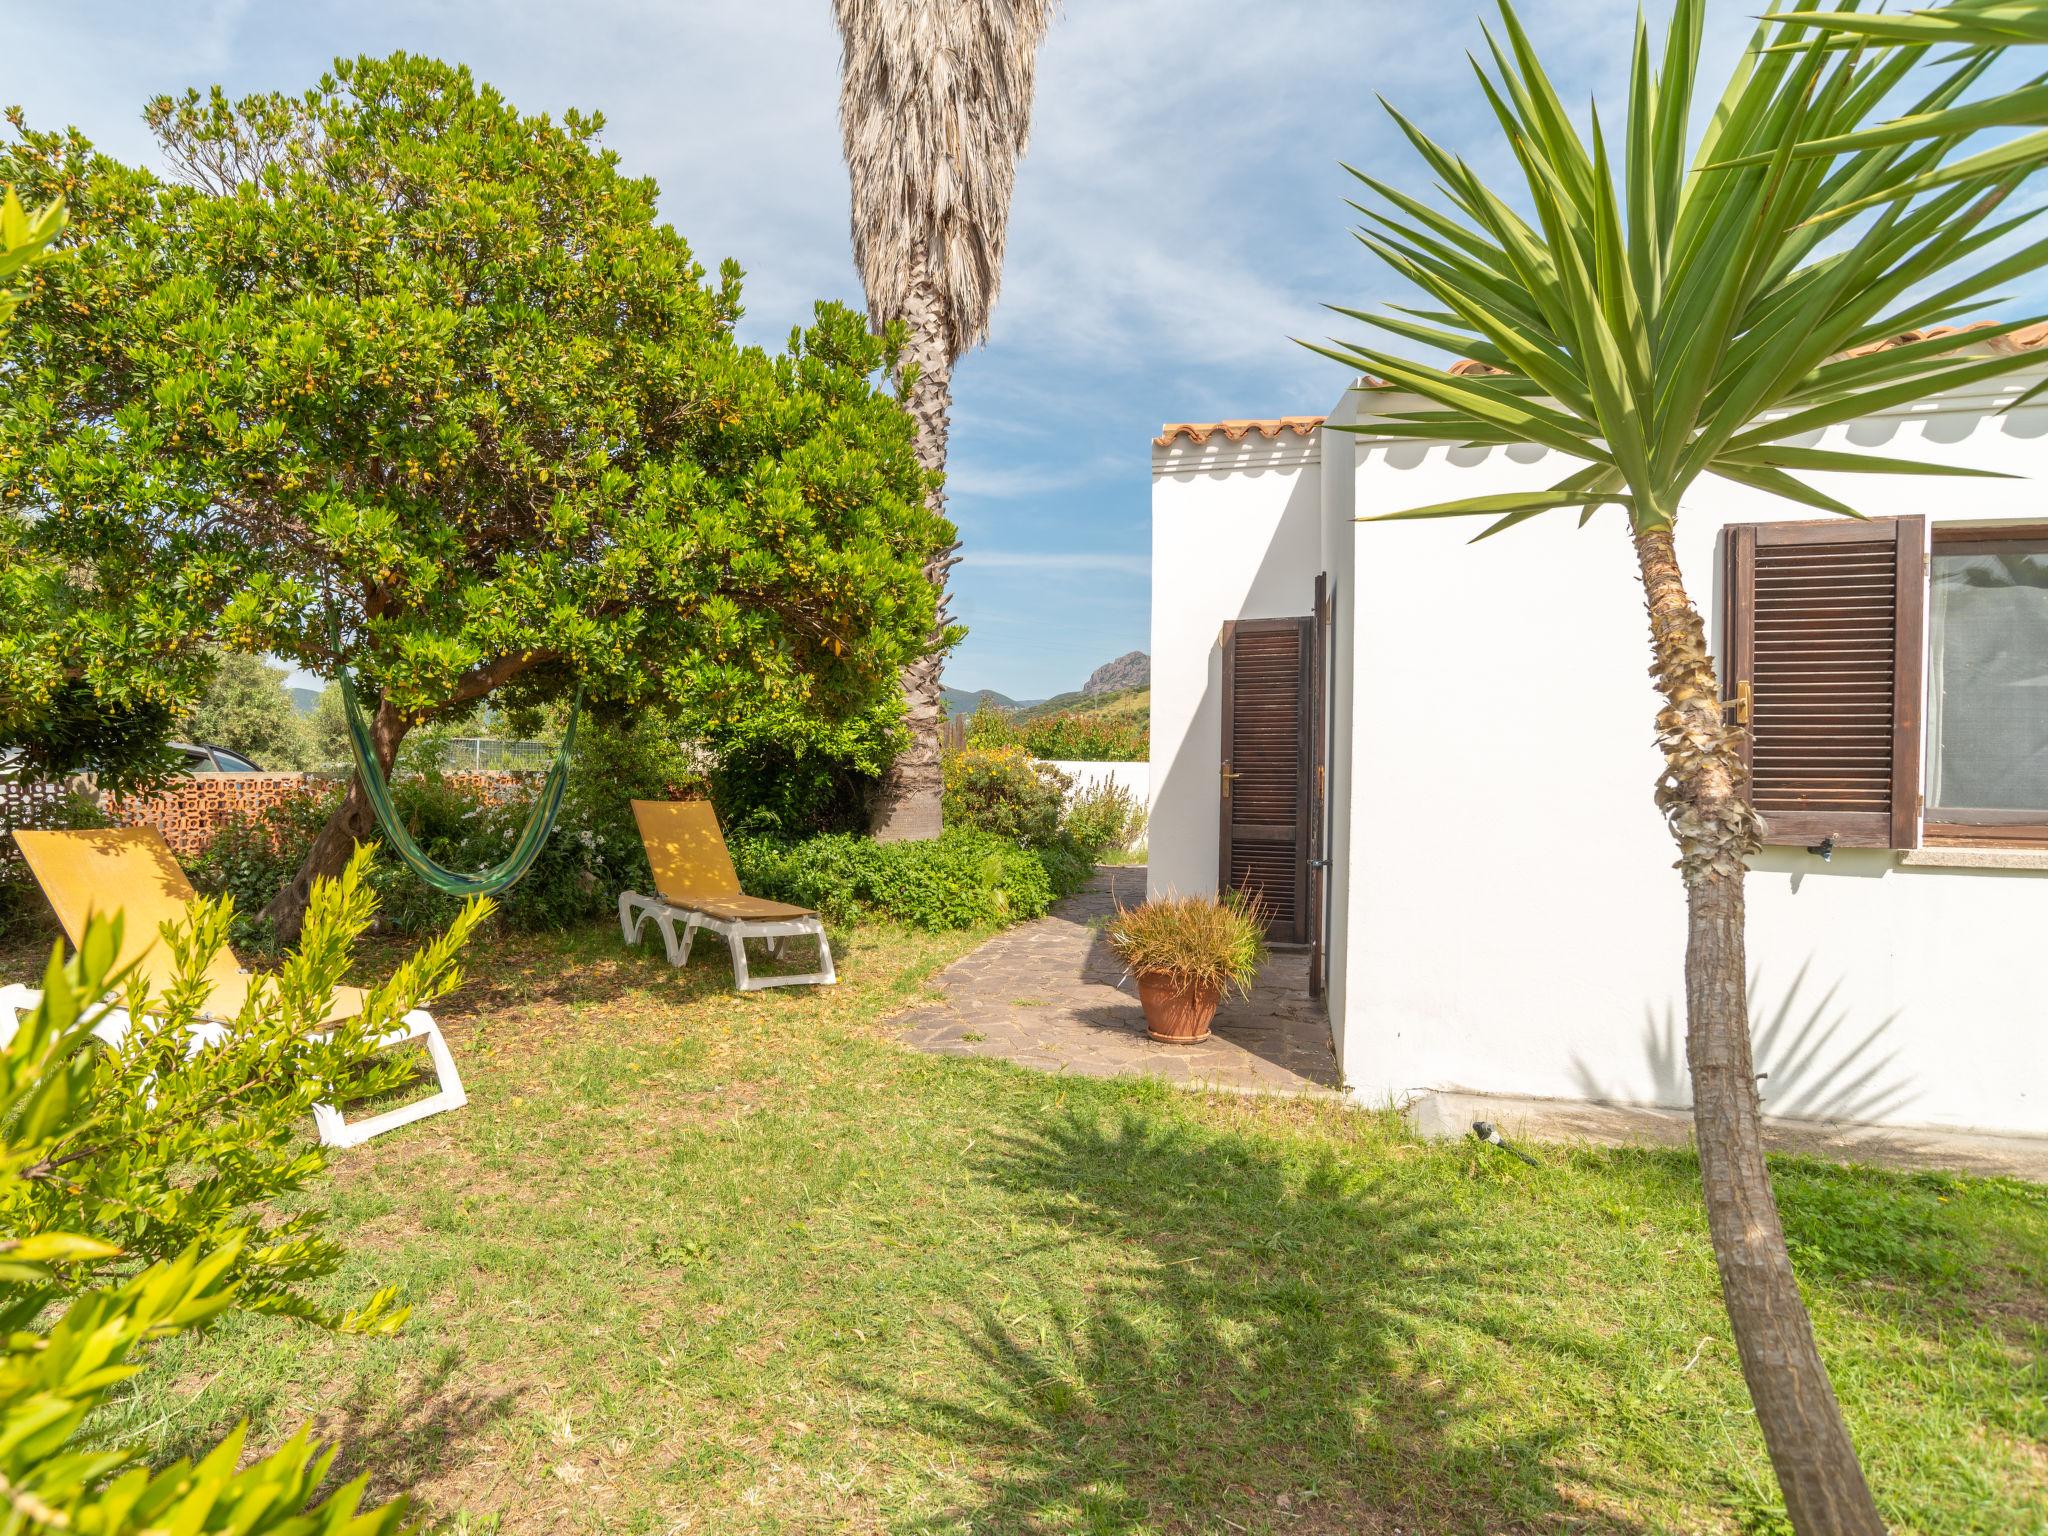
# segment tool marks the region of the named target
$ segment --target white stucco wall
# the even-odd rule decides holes
[[[1234,444],[1218,431],[1202,446],[1185,439],[1153,452],[1152,637],[1151,727],[1152,757],[1148,889],[1151,895],[1213,892],[1217,887],[1220,742],[1220,624],[1229,619],[1299,616],[1312,611],[1314,574],[1321,568],[1321,462],[1319,438],[1285,431],[1270,441],[1253,432]]]
[[[1685,1106],[1683,1027],[1683,899],[1650,788],[1658,767],[1642,600],[1622,517],[1609,509],[1581,531],[1570,513],[1542,519],[1475,546],[1471,521],[1354,525],[1355,515],[1555,482],[1570,466],[1538,450],[1451,450],[1330,432],[1308,442],[1292,436],[1154,449],[1152,892],[1213,890],[1217,879],[1218,633],[1224,619],[1307,614],[1317,571],[1331,575],[1337,655],[1331,681],[1331,1020],[1347,1082],[1365,1102],[1396,1102],[1433,1088]],[[1749,885],[1753,1006],[1766,1110],[1781,1115],[2048,1133],[2048,999],[2032,960],[2048,921],[2048,873],[1931,867],[1887,851],[1839,850],[1830,864],[1794,848],[1760,855]],[[1922,512],[1934,521],[2048,520],[2048,406],[1991,415],[1996,397],[1958,398],[1833,430],[1811,441],[2006,470],[2028,478],[1978,481],[1829,476],[1825,487],[1875,516]],[[1712,621],[1719,607],[1718,533],[1730,522],[1797,519],[1804,509],[1710,479],[1686,500],[1679,551],[1696,602]],[[1382,393],[1351,393],[1330,419],[1402,404]]]
[[[1683,899],[1650,788],[1658,766],[1641,597],[1622,514],[1608,509],[1581,532],[1570,513],[1542,518],[1474,547],[1467,520],[1358,526],[1349,834],[1345,846],[1348,981],[1342,999],[1344,1074],[1363,1099],[1385,1102],[1435,1087],[1684,1106]],[[1891,852],[1840,850],[1830,864],[1798,850],[1762,854],[1749,884],[1753,1006],[1767,1112],[1810,1117],[2048,1132],[2048,1004],[2034,956],[2048,927],[2048,874],[1916,867]],[[1850,425],[1815,441],[2013,471],[2035,478],[1988,482],[1829,475],[1825,487],[1871,515],[1926,513],[1932,520],[2041,519],[2048,474],[2048,408],[1995,417],[1967,400]],[[1456,450],[1362,439],[1354,489],[1361,514],[1555,482],[1571,466],[1536,450]],[[1718,612],[1717,532],[1729,522],[1797,519],[1804,510],[1714,479],[1689,494],[1680,525],[1680,559],[1702,612]]]

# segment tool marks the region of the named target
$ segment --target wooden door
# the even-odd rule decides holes
[[[1222,760],[1220,766],[1220,886],[1256,895],[1266,908],[1271,939],[1284,943],[1306,943],[1310,932],[1309,867],[1313,694],[1314,620],[1308,617],[1271,620],[1239,620],[1225,626],[1222,661]]]

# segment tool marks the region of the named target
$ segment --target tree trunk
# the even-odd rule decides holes
[[[280,943],[297,943],[315,879],[338,877],[359,842],[371,836],[375,828],[374,817],[359,773],[352,775],[347,793],[322,827],[299,870],[262,910],[261,917],[273,924]],[[371,735],[379,766],[388,773],[411,723],[387,703],[383,703],[371,723]]]
[[[1762,825],[1750,803],[1738,731],[1724,723],[1719,686],[1700,617],[1685,590],[1668,529],[1635,536],[1655,658],[1651,671],[1664,700],[1657,735],[1667,763],[1656,796],[1678,845],[1688,904],[1687,1045],[1704,1199],[1726,1307],[1752,1401],[1794,1528],[1803,1536],[1881,1536],[1885,1530],[1851,1443],[1793,1273],[1764,1155],[1748,1017],[1744,923],[1745,859],[1761,846]]]
[[[911,741],[884,772],[872,816],[872,831],[879,841],[933,838],[942,830],[940,726],[944,634],[948,623],[947,573],[957,561],[957,543],[933,556],[925,571],[937,594],[937,612],[928,650],[902,670],[900,677]],[[927,471],[945,471],[950,407],[951,333],[946,297],[928,275],[921,275],[911,287],[904,309],[907,335],[902,365],[916,370],[908,391],[907,407],[914,419],[916,458]],[[927,505],[940,516],[945,512],[944,488],[934,485],[927,492]],[[914,269],[926,274],[926,249],[921,243],[911,252]]]

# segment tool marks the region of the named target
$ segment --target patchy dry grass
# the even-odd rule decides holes
[[[240,1318],[173,1350],[124,1408],[122,1428],[166,1453],[202,1444],[244,1415],[267,1441],[312,1417],[385,1492],[409,1487],[447,1532],[1393,1533],[1781,1531],[1776,1499],[1728,1340],[1689,1157],[1665,1152],[1552,1152],[1533,1170],[1474,1145],[1420,1146],[1387,1118],[1327,1106],[1200,1097],[1150,1084],[1062,1080],[985,1062],[919,1057],[890,1044],[884,1019],[973,938],[863,929],[837,937],[845,983],[835,990],[733,995],[720,952],[677,972],[602,932],[490,942],[471,957],[472,984],[441,1011],[473,1104],[335,1158],[331,1197],[354,1252],[337,1294],[397,1283],[416,1306],[402,1338],[354,1341]],[[2029,1185],[1783,1163],[1778,1174],[1803,1281],[1874,1482],[1899,1531],[2048,1532],[2048,1198]]]

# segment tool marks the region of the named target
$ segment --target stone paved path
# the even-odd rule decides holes
[[[1147,1038],[1134,987],[1095,927],[1121,903],[1133,906],[1144,899],[1145,869],[1104,866],[1084,891],[1058,905],[1048,917],[1006,931],[948,968],[935,980],[943,999],[901,1016],[900,1039],[918,1049],[937,1054],[994,1057],[1045,1070],[1093,1076],[1152,1075],[1185,1085],[1265,1092],[1335,1094],[1339,1081],[1325,1014],[1307,995],[1305,954],[1280,954],[1270,959],[1248,999],[1231,998],[1219,1009],[1209,1041],[1189,1046],[1162,1045]]]

